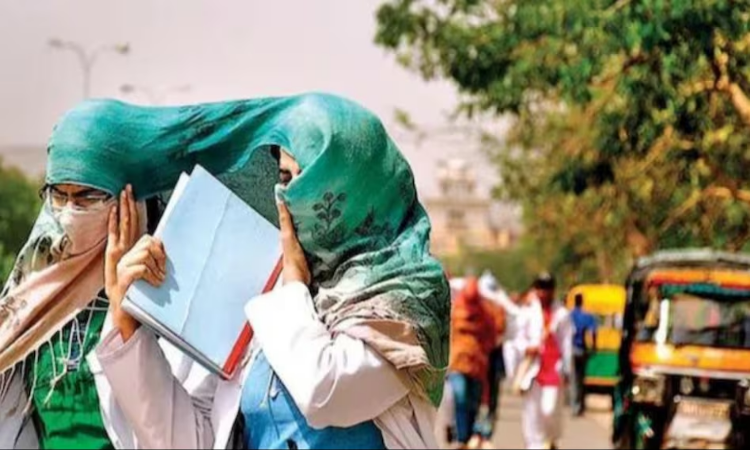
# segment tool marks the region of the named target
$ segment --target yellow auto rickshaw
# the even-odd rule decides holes
[[[641,260],[635,266],[627,282],[628,294],[620,356],[621,380],[616,389],[614,411],[614,443],[616,448],[713,448],[747,448],[750,443],[750,255],[690,250],[659,253]]]
[[[575,306],[575,298],[579,295],[583,296],[583,309],[594,316],[598,325],[597,344],[589,356],[586,365],[584,384],[586,392],[605,392],[610,393],[619,380],[619,352],[622,332],[623,316],[626,299],[626,291],[623,286],[610,284],[588,284],[577,286],[570,290],[567,296],[566,305],[571,311]],[[592,349],[592,343],[588,341],[588,346]]]

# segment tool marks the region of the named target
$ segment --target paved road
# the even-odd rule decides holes
[[[589,411],[584,418],[571,418],[566,411],[566,420],[563,439],[560,443],[561,448],[576,449],[606,449],[611,448],[610,440],[611,414],[609,410],[610,403],[607,397],[589,397]],[[500,420],[497,426],[493,441],[496,449],[520,449],[525,447],[521,430],[521,417],[522,403],[521,398],[505,395],[502,403]]]

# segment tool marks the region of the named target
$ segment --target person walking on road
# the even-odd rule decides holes
[[[569,313],[560,302],[555,299],[556,281],[551,275],[546,273],[538,276],[533,286],[541,307],[542,317],[541,330],[535,329],[524,330],[527,335],[541,335],[540,345],[526,347],[525,354],[533,361],[521,376],[520,387],[524,395],[524,408],[522,418],[522,426],[527,448],[532,449],[546,449],[557,448],[557,443],[562,434],[562,422],[563,388],[570,375],[572,348],[572,330]],[[538,321],[529,321],[526,326],[534,329],[539,326]]]
[[[494,276],[488,270],[480,278],[479,283],[483,306],[488,315],[493,318],[495,326],[495,337],[494,346],[488,357],[488,370],[483,395],[482,406],[475,427],[475,448],[493,448],[492,441],[499,412],[501,390],[500,388],[506,376],[506,371],[504,357],[504,342],[506,327],[506,313],[504,308],[490,297],[486,297],[482,294],[490,291],[494,293],[502,290]]]
[[[572,400],[572,407],[574,415],[581,417],[585,412],[585,373],[589,357],[592,351],[595,351],[597,347],[597,325],[595,317],[583,309],[584,303],[583,295],[579,294],[575,296],[575,307],[571,314],[571,320],[574,328],[573,343],[574,369],[574,378],[571,384],[572,390],[571,394]],[[591,347],[588,346],[588,342],[591,342]],[[590,337],[590,341],[586,338]]]
[[[496,329],[495,321],[484,306],[480,296],[476,278],[468,278],[453,304],[451,316],[451,339],[450,362],[448,381],[454,399],[455,417],[455,435],[451,437],[459,448],[469,448],[469,443],[474,435],[474,428],[481,404],[489,367],[489,355],[495,345]]]

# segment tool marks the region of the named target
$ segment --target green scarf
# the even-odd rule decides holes
[[[333,95],[309,94],[294,97],[261,99],[169,108],[145,108],[108,100],[87,101],[68,113],[56,126],[49,147],[47,182],[84,184],[116,194],[129,182],[141,200],[171,189],[182,172],[190,172],[196,163],[204,166],[268,219],[277,223],[274,195],[278,166],[268,148],[275,144],[291,152],[304,172],[279,193],[288,205],[313,272],[314,281],[312,289],[318,314],[332,332],[346,333],[364,340],[411,379],[419,391],[438,405],[442,395],[443,375],[448,359],[450,302],[448,285],[441,266],[429,253],[430,221],[417,199],[412,171],[376,116],[357,104]]]

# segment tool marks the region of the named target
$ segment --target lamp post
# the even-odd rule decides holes
[[[104,45],[93,50],[88,50],[83,46],[75,42],[62,40],[63,39],[53,38],[48,41],[48,45],[55,50],[70,51],[76,55],[82,70],[83,76],[83,94],[86,99],[90,97],[92,69],[100,56],[106,53],[114,53],[124,56],[129,54],[131,50],[130,44],[125,43],[110,45]]]
[[[188,84],[167,87],[162,89],[154,89],[147,86],[128,84],[123,84],[120,88],[121,92],[126,95],[135,95],[139,94],[147,98],[150,104],[155,105],[162,105],[167,97],[172,94],[179,93],[187,93],[192,90],[192,86]]]

